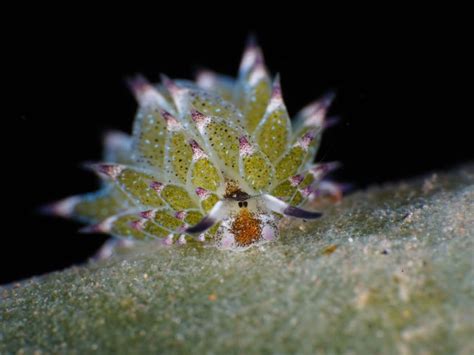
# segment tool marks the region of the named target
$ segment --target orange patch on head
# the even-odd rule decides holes
[[[253,213],[249,212],[248,208],[242,208],[239,213],[235,220],[233,221],[231,229],[233,234],[235,238],[235,242],[240,246],[247,246],[255,242],[260,239],[262,230],[261,225],[261,221],[257,218],[255,218]]]

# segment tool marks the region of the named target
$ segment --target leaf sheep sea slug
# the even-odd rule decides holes
[[[167,245],[176,242],[182,244],[192,240],[206,242],[227,249],[242,249],[261,242],[275,239],[278,234],[278,221],[284,216],[311,219],[320,217],[321,213],[308,211],[300,208],[308,199],[338,188],[321,179],[335,167],[334,163],[313,164],[314,158],[326,124],[325,115],[334,95],[329,94],[306,107],[291,122],[283,100],[278,76],[272,80],[264,64],[260,48],[252,40],[246,47],[236,80],[207,71],[199,73],[195,82],[183,80],[171,80],[163,75],[161,84],[154,85],[139,75],[128,82],[139,104],[131,136],[114,132],[106,135],[104,162],[89,165],[103,180],[100,191],[71,197],[48,206],[48,211],[54,214],[79,220],[89,224],[82,231],[107,233],[115,237],[138,240],[160,240]]]

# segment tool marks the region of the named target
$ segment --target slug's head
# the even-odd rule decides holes
[[[266,194],[251,196],[241,190],[237,190],[232,193],[225,196],[225,198],[216,203],[207,216],[202,219],[199,223],[187,229],[186,233],[197,234],[202,233],[220,222],[216,235],[218,246],[225,249],[244,249],[248,247],[262,242],[274,240],[278,235],[278,228],[277,224],[282,215],[306,219],[312,219],[320,217],[321,213],[308,211],[295,207],[289,205],[273,196]]]

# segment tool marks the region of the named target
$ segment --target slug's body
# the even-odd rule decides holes
[[[238,249],[276,238],[278,233],[278,221],[284,215],[308,219],[320,217],[319,213],[306,211],[298,207],[325,189],[320,180],[333,168],[334,164],[312,164],[325,124],[325,115],[333,95],[327,96],[303,109],[291,124],[282,96],[279,79],[271,80],[265,67],[260,49],[253,43],[246,48],[236,80],[209,72],[201,72],[195,82],[163,78],[161,84],[153,85],[141,77],[132,78],[130,85],[139,105],[131,137],[121,133],[111,133],[106,136],[104,162],[90,165],[103,179],[103,186],[98,192],[70,197],[49,207],[49,211],[59,215],[76,218],[89,224],[84,231],[107,233],[117,237],[141,240],[158,239],[167,244],[195,240],[211,242],[222,248]]]

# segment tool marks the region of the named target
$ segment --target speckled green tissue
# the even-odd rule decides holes
[[[171,353],[302,353],[467,354],[474,352],[474,165],[469,165],[447,174],[441,173],[408,182],[373,188],[352,194],[339,205],[324,207],[325,217],[313,222],[290,222],[279,241],[239,253],[207,248],[197,249],[191,246],[166,248],[150,244],[140,245],[106,261],[68,269],[0,289],[0,353]]]

